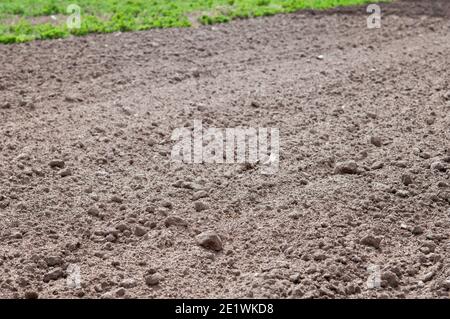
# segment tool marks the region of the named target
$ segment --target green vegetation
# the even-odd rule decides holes
[[[178,27],[188,27],[197,21],[202,24],[211,24],[227,22],[233,19],[254,17],[293,12],[300,9],[324,9],[338,6],[353,5],[374,2],[370,0],[0,0],[0,43],[13,43],[30,41],[36,39],[48,39],[61,38],[73,35],[79,36],[91,33],[107,33],[111,32],[141,30],[155,28]],[[67,9],[70,4],[77,4],[81,10],[81,28],[68,29],[66,22],[67,18],[72,12],[67,13]]]

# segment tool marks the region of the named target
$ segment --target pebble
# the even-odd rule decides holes
[[[146,284],[150,286],[154,286],[160,284],[160,283],[163,279],[163,277],[160,273],[156,272],[157,273],[146,275],[144,278]]]
[[[22,239],[23,236],[22,235],[19,231],[12,233],[11,238],[16,239]]]
[[[373,235],[368,235],[361,239],[360,243],[364,245],[373,247],[377,249],[379,248],[382,240],[382,238],[371,236]]]
[[[105,237],[108,242],[114,242],[116,241],[116,237],[112,234],[109,234]]]
[[[407,186],[413,183],[413,181],[412,177],[408,174],[403,174],[401,178],[401,180],[403,184],[403,185]]]
[[[195,192],[193,196],[193,200],[197,200],[205,197],[208,197],[208,193],[206,191],[202,190]]]
[[[292,219],[297,220],[301,217],[302,217],[301,213],[297,212],[293,212],[289,214],[288,217]]]
[[[260,108],[261,105],[260,104],[258,101],[252,101],[250,105],[251,107],[256,108]]]
[[[371,167],[372,170],[375,170],[380,169],[384,167],[384,163],[379,161],[377,162],[375,162]]]
[[[57,159],[53,160],[49,162],[49,166],[52,168],[59,168],[61,169],[65,167],[65,162],[61,160],[55,160]]]
[[[356,174],[358,170],[358,166],[356,162],[351,160],[349,161],[341,162],[336,164],[335,169],[335,174]]]
[[[61,268],[55,268],[44,275],[43,281],[45,282],[49,282],[51,280],[56,280],[62,277],[63,276],[63,272]]]
[[[10,109],[11,107],[11,103],[7,102],[6,102],[2,104],[1,104],[0,108],[5,109]]]
[[[430,253],[434,252],[436,248],[436,244],[432,241],[428,241],[422,244],[424,245],[422,247],[427,249],[428,253]]]
[[[61,265],[62,263],[63,262],[61,257],[57,256],[49,256],[44,259],[47,265],[47,266],[52,267],[57,265]]]
[[[123,297],[125,295],[126,291],[124,288],[119,288],[115,291],[115,295],[118,297]]]
[[[411,231],[414,235],[419,235],[424,233],[424,229],[420,226],[414,226]]]
[[[161,204],[161,206],[166,208],[171,209],[173,208],[173,204],[171,202],[167,201],[162,201]]]
[[[370,140],[371,144],[372,144],[377,147],[381,147],[382,145],[382,141],[380,137],[376,136],[371,136]]]
[[[59,173],[61,177],[67,177],[72,175],[72,170],[69,168],[65,168],[67,169],[64,169]]]
[[[135,279],[131,278],[125,278],[127,279],[123,279],[120,283],[120,286],[128,289],[131,288],[136,287],[137,285],[137,283]]]
[[[100,210],[99,212],[98,208],[94,207],[90,207],[92,208],[89,208],[87,212],[88,214],[89,215],[94,217],[98,217],[100,214]]]
[[[316,58],[319,60],[323,60],[324,58],[324,56],[322,55],[318,55]]]
[[[430,165],[430,169],[439,171],[444,172],[446,170],[444,164],[442,162],[438,161],[434,162]]]
[[[208,206],[204,203],[200,201],[196,201],[194,204],[194,207],[197,212],[198,212],[208,209]]]
[[[137,225],[134,230],[134,234],[139,237],[140,237],[144,236],[147,232],[147,230],[145,228],[138,225]]]
[[[114,299],[114,296],[112,292],[107,292],[101,295],[101,299]]]
[[[127,230],[130,230],[130,228],[127,224],[121,223],[117,225],[116,224],[116,229],[120,231],[121,232],[123,232]]]
[[[196,240],[199,245],[207,249],[218,251],[221,251],[223,248],[222,242],[220,238],[216,232],[214,231],[206,231],[196,236]]]
[[[35,291],[26,291],[24,295],[24,298],[27,299],[38,299],[39,297],[38,293]]]
[[[440,188],[447,188],[450,186],[445,182],[441,181],[437,183],[437,186]]]
[[[164,222],[164,223],[166,227],[175,226],[181,226],[185,227],[189,224],[186,221],[179,217],[175,216],[168,216]]]
[[[448,278],[444,281],[443,285],[445,289],[450,290],[450,277]]]
[[[111,198],[111,202],[117,203],[120,204],[124,201],[123,200],[120,196],[116,195],[113,195]]]
[[[426,282],[430,281],[433,277],[434,277],[435,273],[436,272],[432,271],[427,273],[421,278],[421,281]]]
[[[391,271],[386,271],[381,274],[381,279],[382,281],[386,281],[387,284],[392,287],[395,288],[399,286],[399,280],[397,275]]]
[[[396,193],[396,195],[402,198],[407,198],[409,196],[409,192],[406,190],[398,190]]]

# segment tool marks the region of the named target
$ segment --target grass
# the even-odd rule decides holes
[[[375,2],[370,0],[0,0],[0,43],[6,44],[24,42],[40,39],[64,38],[71,35],[80,36],[92,33],[103,33],[133,31],[155,28],[180,27],[188,27],[197,22],[205,25],[228,22],[233,19],[254,17],[293,12],[302,9],[324,9],[339,6],[354,5]],[[70,4],[77,4],[81,9],[81,28],[69,29],[66,24],[68,14],[67,9]],[[188,18],[195,17],[196,22]]]

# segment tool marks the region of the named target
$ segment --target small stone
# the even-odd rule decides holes
[[[439,181],[437,184],[438,187],[441,188],[448,188],[449,186],[446,182],[442,181]]]
[[[402,198],[407,198],[409,196],[409,192],[406,190],[398,190],[396,193],[396,195]]]
[[[114,294],[110,291],[108,292],[107,292],[101,295],[101,299],[114,299]]]
[[[397,275],[391,271],[386,271],[381,274],[381,280],[386,282],[387,285],[392,287],[395,288],[399,286],[399,280]]]
[[[337,163],[335,167],[335,174],[356,174],[358,170],[358,166],[356,162],[354,161],[347,161],[345,162]]]
[[[130,230],[130,228],[127,224],[121,223],[117,225],[116,228],[118,230],[121,232],[123,232],[127,230]]]
[[[134,234],[139,237],[140,237],[144,236],[147,232],[147,230],[145,228],[138,225],[137,225],[134,230]]]
[[[49,162],[49,166],[52,168],[59,168],[61,169],[65,167],[65,162],[61,160],[53,160]]]
[[[424,229],[420,226],[414,226],[411,231],[414,235],[420,235],[424,233]]]
[[[421,278],[421,281],[426,282],[430,281],[433,277],[434,277],[435,273],[436,272],[432,271],[427,273]]]
[[[120,204],[124,201],[123,200],[120,196],[116,195],[114,195],[112,196],[110,201],[116,203]]]
[[[443,286],[445,289],[450,290],[450,277],[445,280],[444,281]]]
[[[196,201],[194,204],[194,207],[197,212],[198,212],[208,209],[208,206],[204,203],[200,201]]]
[[[11,108],[11,104],[8,102],[1,104],[0,108],[3,109],[9,109]]]
[[[137,286],[137,283],[135,279],[131,278],[125,278],[127,279],[123,279],[120,283],[120,286],[128,289],[133,288]]]
[[[296,284],[298,284],[299,283],[301,279],[301,275],[298,273],[291,275],[289,278],[290,281]]]
[[[179,217],[175,216],[168,216],[164,222],[164,223],[166,227],[175,226],[181,226],[185,227],[189,224],[186,221]]]
[[[155,206],[150,205],[146,207],[145,210],[147,213],[155,213],[156,209]]]
[[[292,219],[297,220],[301,217],[303,216],[298,212],[293,212],[289,214],[288,217]]]
[[[48,282],[51,280],[56,280],[62,277],[63,277],[63,272],[61,268],[55,268],[44,275],[44,279],[43,280],[44,282]]]
[[[215,231],[206,231],[196,236],[197,243],[201,246],[207,249],[218,251],[221,251],[223,248],[221,239]]]
[[[112,234],[108,234],[105,238],[108,242],[114,242],[116,241],[116,237]]]
[[[69,102],[71,103],[76,101],[76,98],[75,97],[70,95],[66,95],[64,98],[64,101]]]
[[[89,208],[87,212],[88,214],[89,215],[95,217],[99,217],[100,213],[99,209],[95,207],[90,207],[92,208]]]
[[[160,273],[156,272],[157,273],[150,274],[145,276],[144,279],[147,285],[152,286],[158,285],[163,280],[163,276]]]
[[[261,106],[259,102],[255,101],[252,101],[250,105],[252,106],[250,107],[256,108],[260,108],[260,106]]]
[[[206,191],[202,190],[195,192],[193,196],[193,200],[197,200],[205,197],[208,197],[208,193]]]
[[[375,170],[380,169],[384,167],[384,163],[379,161],[375,162],[371,167],[372,170]]]
[[[23,236],[22,236],[21,232],[17,231],[13,233],[12,232],[11,238],[16,239],[22,239]]]
[[[161,206],[166,208],[171,209],[173,208],[173,204],[171,202],[167,201],[162,201],[161,204]]]
[[[118,297],[123,297],[125,295],[126,291],[124,288],[119,288],[115,291],[115,295]]]
[[[413,183],[413,181],[412,177],[408,174],[403,174],[401,178],[401,180],[403,184],[403,185],[407,186]]]
[[[428,253],[430,253],[434,252],[436,248],[436,244],[432,241],[426,241],[428,242],[424,242],[422,248],[426,248]]]
[[[324,56],[322,55],[318,55],[316,58],[319,60],[323,60],[324,58]]]
[[[24,295],[24,298],[27,299],[38,299],[39,297],[38,293],[35,291],[26,291]]]
[[[371,235],[368,235],[361,239],[360,243],[364,245],[373,247],[377,249],[380,248],[380,243],[381,245],[382,238],[375,237]]]
[[[67,177],[72,175],[72,170],[69,168],[65,168],[67,169],[64,169],[59,173],[61,177]]]
[[[44,257],[45,263],[46,261],[47,266],[52,267],[57,265],[61,265],[62,263],[63,262],[61,257],[57,256],[49,256],[45,258]]]
[[[382,141],[380,137],[376,136],[371,136],[370,140],[371,144],[372,144],[377,147],[381,147],[382,145]]]
[[[434,170],[440,171],[443,172],[446,170],[444,164],[442,162],[436,161],[437,162],[433,162],[430,166],[431,169]]]

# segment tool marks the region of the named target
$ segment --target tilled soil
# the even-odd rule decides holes
[[[267,297],[282,298],[449,298],[450,281],[450,125],[450,1],[405,1],[382,5],[382,29],[367,29],[365,7],[275,16],[201,28],[156,30],[0,46],[0,297],[81,298]],[[172,130],[191,126],[200,119],[205,127],[274,127],[280,130],[281,154],[278,174],[263,175],[256,166],[223,164],[181,164],[171,161]],[[380,268],[381,287],[371,290],[367,284],[371,269]],[[205,247],[199,245],[199,233],[215,231],[221,239],[212,237]],[[80,286],[75,278],[79,269]]]

